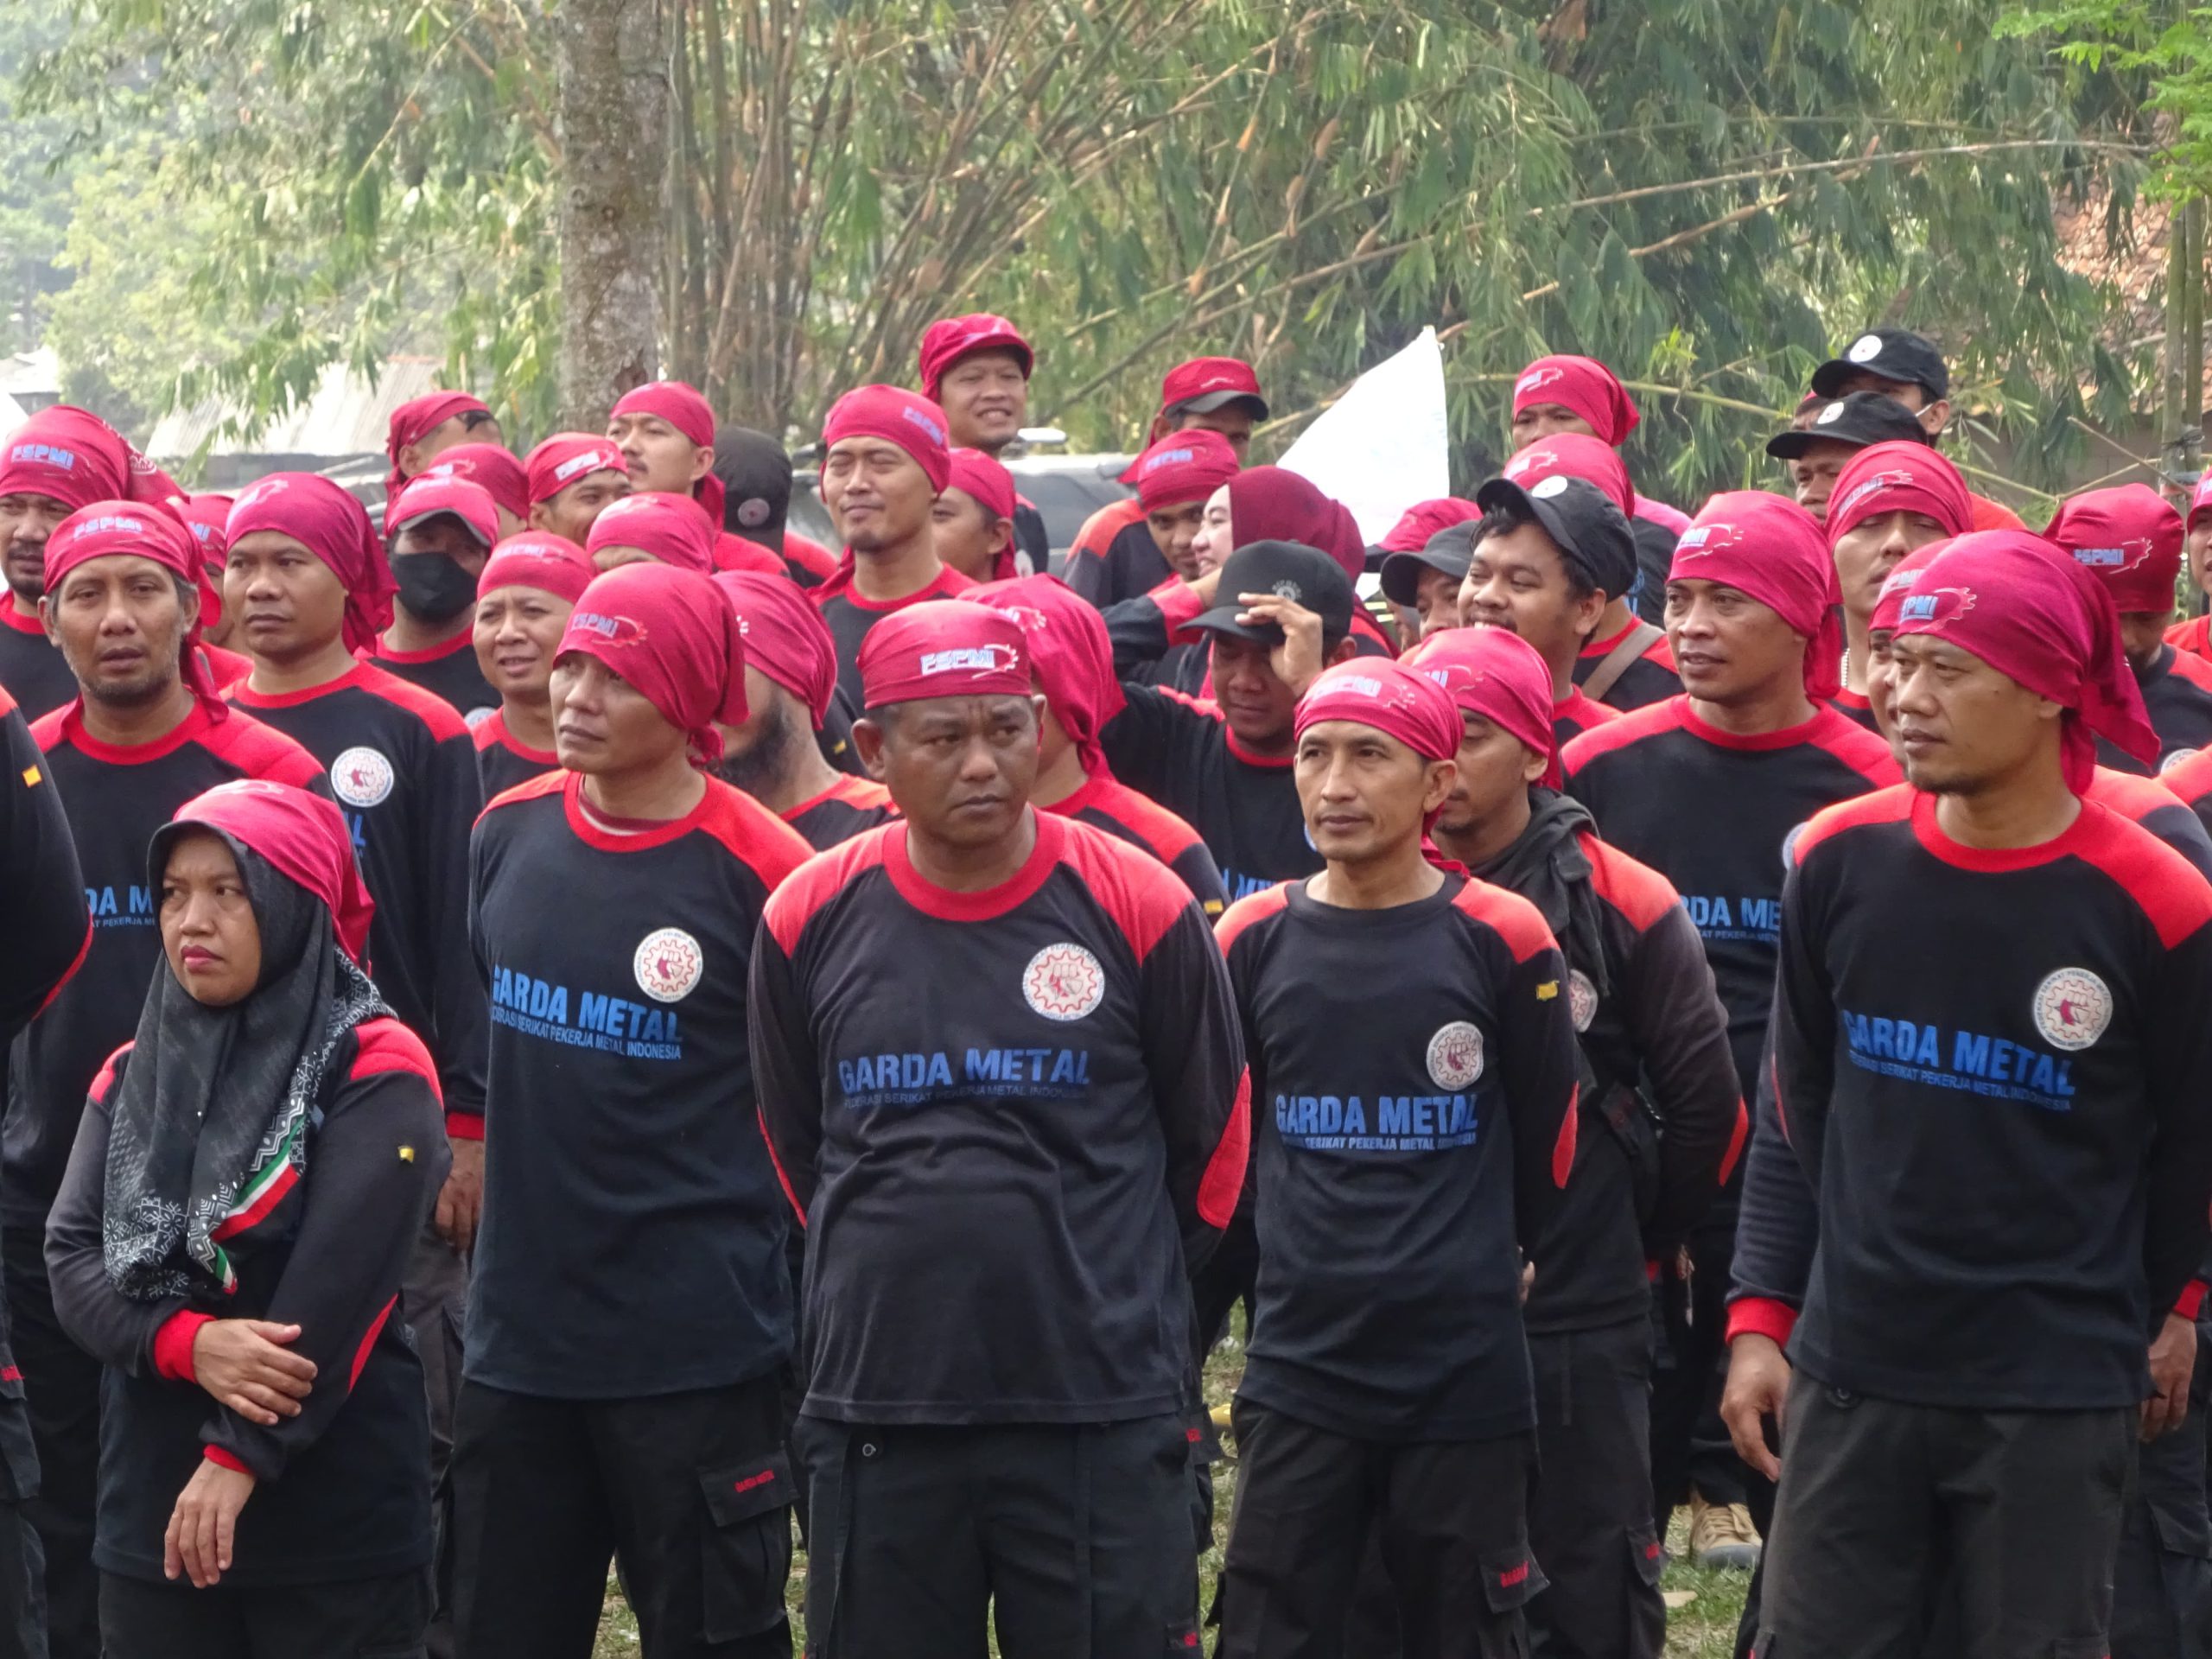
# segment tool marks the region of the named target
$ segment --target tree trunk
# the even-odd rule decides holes
[[[557,40],[558,111],[563,159],[558,230],[561,285],[558,372],[562,422],[569,429],[603,430],[607,409],[624,391],[657,377],[659,359],[659,320],[656,272],[664,247],[671,34],[664,0],[561,0],[553,19]]]

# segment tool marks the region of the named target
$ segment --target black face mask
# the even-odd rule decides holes
[[[396,555],[391,560],[399,604],[416,618],[429,623],[447,622],[470,607],[476,598],[477,579],[447,555],[434,553]]]

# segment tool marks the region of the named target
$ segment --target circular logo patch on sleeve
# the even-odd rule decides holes
[[[477,707],[467,710],[463,715],[464,724],[473,731],[498,711],[489,707]]]
[[[382,753],[370,747],[354,747],[343,751],[332,763],[329,772],[333,791],[342,803],[365,809],[379,804],[390,796],[395,779],[394,767]]]
[[[1068,1022],[1084,1018],[1095,1010],[1103,999],[1104,975],[1098,959],[1089,950],[1070,941],[1048,945],[1034,954],[1024,970],[1021,982],[1024,999],[1033,1011],[1052,1020]]]
[[[1481,1078],[1484,1065],[1484,1043],[1481,1030],[1468,1021],[1452,1021],[1440,1027],[1431,1039],[1427,1050],[1427,1067],[1432,1081],[1441,1089],[1458,1090],[1467,1087]]]
[[[2158,760],[2157,769],[2158,774],[2163,775],[2184,762],[2193,758],[2202,751],[2196,748],[2180,748],[2169,753]]]
[[[1599,1006],[1599,996],[1593,983],[1580,969],[1570,970],[1568,983],[1570,1011],[1573,1028],[1579,1033],[1587,1032],[1593,1020]]]
[[[675,1003],[695,989],[703,974],[703,954],[696,938],[680,928],[666,927],[650,932],[639,944],[633,956],[633,974],[641,991],[660,1003]]]
[[[2032,1011],[2035,1025],[2044,1038],[2056,1047],[2072,1052],[2093,1046],[2108,1027],[2114,1010],[2113,996],[2100,976],[2086,969],[2071,967],[2055,970],[2043,980],[2034,993]]]

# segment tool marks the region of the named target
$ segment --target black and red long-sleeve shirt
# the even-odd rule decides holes
[[[894,600],[876,601],[861,596],[854,586],[852,556],[848,553],[836,576],[808,592],[833,639],[838,668],[838,686],[852,709],[864,708],[864,691],[858,664],[860,648],[868,633],[878,621],[911,606],[930,601],[950,598],[975,584],[969,578],[948,566],[941,569],[938,575],[920,589]]]
[[[1598,963],[1580,959],[1583,944],[1572,931],[1558,940],[1568,968],[1569,1005],[1584,1060],[1575,1166],[1549,1224],[1528,1248],[1537,1270],[1524,1314],[1533,1332],[1586,1329],[1637,1318],[1648,1310],[1647,1241],[1675,1242],[1687,1236],[1728,1185],[1750,1129],[1728,1042],[1727,1022],[1697,932],[1673,888],[1656,873],[1586,832],[1575,839],[1589,867],[1588,887],[1599,903]]]
[[[0,1212],[14,1225],[36,1225],[46,1214],[62,1178],[91,1083],[110,1054],[133,1038],[153,976],[162,962],[158,887],[149,884],[146,851],[155,833],[187,802],[213,787],[242,779],[265,779],[327,793],[321,767],[297,742],[241,712],[215,721],[197,701],[181,725],[156,741],[124,747],[104,743],[87,734],[74,701],[32,728],[46,772],[60,797],[76,850],[92,930],[82,964],[72,979],[16,1039],[9,1056],[9,1110],[0,1138]]]
[[[501,707],[501,697],[485,678],[474,650],[473,633],[466,630],[454,639],[419,651],[393,650],[379,640],[374,649],[363,653],[364,660],[437,696],[461,715],[473,728]]]
[[[88,906],[67,817],[43,757],[27,721],[3,685],[0,685],[0,879],[10,898],[0,915],[0,1041],[10,1042],[66,982],[90,949]]]
[[[1686,696],[1636,710],[1576,740],[1563,753],[1567,791],[1589,810],[1604,841],[1658,872],[1676,889],[1703,940],[1729,1023],[1741,1093],[1750,1098],[1771,1000],[1787,839],[1821,809],[1899,779],[1897,765],[1880,739],[1826,706],[1797,727],[1749,737],[1726,733],[1699,718]]]
[[[505,721],[503,710],[495,709],[472,728],[483,798],[488,801],[521,784],[561,768],[557,754],[552,751],[536,749],[520,742]]]
[[[38,617],[22,613],[5,594],[0,594],[0,689],[3,689],[31,722],[71,702],[78,694],[78,683],[61,652],[50,642]]]
[[[966,893],[936,887],[909,861],[905,824],[890,824],[812,859],[772,899],[754,958],[751,1039],[764,1130],[807,1232],[804,1360],[807,1414],[856,1423],[1094,1423],[1169,1413],[1186,1405],[1190,1311],[1186,1275],[1230,1222],[1243,1179],[1249,1123],[1243,1049],[1224,966],[1195,900],[1158,861],[1088,824],[1039,812],[1030,857],[1004,884]],[[988,1311],[949,1338],[947,1319],[957,1308]]]
[[[362,875],[375,905],[370,939],[370,970],[391,1007],[425,1042],[437,1062],[451,1132],[466,1139],[480,1136],[487,1011],[467,952],[468,839],[483,800],[475,745],[460,715],[442,700],[365,662],[334,680],[306,690],[264,695],[242,683],[229,693],[231,702],[296,740],[327,770],[328,785],[348,823]]]
[[[1662,634],[1626,666],[1599,702],[1623,713],[1665,701],[1681,693],[1681,686],[1669,643]],[[1577,686],[1585,683],[1639,622],[1633,619],[1629,626],[1604,639],[1592,639],[1583,645],[1572,673]]]
[[[1153,536],[1141,502],[1133,497],[1102,508],[1085,521],[1066,557],[1061,577],[1072,590],[1101,609],[1141,596],[1173,576],[1173,570]]]
[[[1217,926],[1245,1031],[1252,1075],[1257,1288],[1241,1395],[1268,1408],[1338,1433],[1399,1441],[1480,1439],[1524,1432],[1535,1423],[1530,1368],[1519,1306],[1520,1253],[1546,1234],[1576,1157],[1577,1061],[1567,966],[1535,906],[1501,888],[1450,874],[1431,897],[1372,912],[1320,904],[1295,882],[1237,901]]]
[[[1555,700],[1553,709],[1554,740],[1561,748],[1584,733],[1599,728],[1620,718],[1620,710],[1588,697],[1579,687],[1572,687],[1567,696]]]
[[[142,1301],[121,1296],[105,1273],[102,1230],[111,1101],[131,1058],[126,1046],[94,1080],[48,1232],[46,1255],[56,1311],[70,1336],[110,1370],[102,1402],[95,1562],[105,1572],[162,1583],[163,1535],[178,1495],[204,1458],[254,1474],[257,1485],[238,1520],[234,1560],[223,1581],[243,1587],[308,1585],[404,1573],[431,1559],[429,1417],[423,1368],[396,1306],[407,1262],[450,1164],[435,1072],[420,1041],[396,1020],[384,1018],[356,1028],[327,1073],[305,1177],[283,1178],[265,1200],[217,1233],[237,1274],[234,1292]],[[289,1347],[319,1368],[301,1414],[264,1427],[219,1404],[194,1380],[193,1338],[210,1319],[245,1318],[299,1325],[302,1336]]]
[[[728,1385],[772,1372],[790,1354],[792,1326],[785,1205],[757,1128],[747,1038],[748,963],[767,896],[810,855],[804,841],[752,798],[715,779],[687,817],[638,834],[615,833],[590,814],[579,774],[559,772],[510,791],[488,806],[474,836],[473,950],[492,1001],[486,1203],[473,1266],[465,1374],[493,1387],[548,1398],[620,1398]]]
[[[1946,836],[1933,798],[1899,786],[1822,813],[1801,836],[1784,910],[1774,1028],[1775,1114],[1816,1196],[1820,1238],[1790,1351],[1798,1367],[1827,1386],[1910,1402],[1980,1409],[2091,1409],[2133,1405],[2147,1395],[2146,1336],[2199,1270],[2209,1239],[2206,1195],[2212,1188],[2212,1029],[2201,1016],[2212,995],[2212,888],[2153,836],[2090,801],[2062,835],[2037,847],[1989,852]]]
[[[899,817],[898,810],[887,788],[873,780],[841,773],[838,781],[816,796],[784,813],[783,819],[816,851],[824,850]]]
[[[1210,921],[1221,914],[1228,904],[1222,879],[1212,856],[1197,831],[1175,814],[1112,777],[1103,774],[1088,778],[1081,788],[1044,810],[1088,823],[1143,849],[1172,870],[1189,890]]]
[[[2147,765],[2101,739],[2096,742],[2100,766],[2139,775],[2162,772],[2212,745],[2212,663],[2167,643],[2150,668],[2134,671],[2148,719],[2159,741],[2157,761]]]

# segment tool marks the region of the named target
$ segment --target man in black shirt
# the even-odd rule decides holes
[[[1293,722],[1298,697],[1326,664],[1351,654],[1351,615],[1356,601],[1351,582],[1332,558],[1315,549],[1289,543],[1257,542],[1238,549],[1216,570],[1174,595],[1198,611],[1182,624],[1210,639],[1215,699],[1211,703],[1124,680],[1125,706],[1101,733],[1104,753],[1116,777],[1185,819],[1205,839],[1230,899],[1317,869],[1321,861],[1305,830],[1290,771]],[[1126,666],[1122,638],[1116,635],[1116,667]]]
[[[1823,520],[1841,472],[1862,450],[1878,444],[1902,443],[1932,448],[1933,442],[1916,416],[1888,395],[1873,391],[1858,391],[1826,404],[1803,426],[1796,426],[1768,441],[1766,454],[1787,462],[1797,504],[1818,520]]]
[[[1972,502],[1962,480],[1950,463],[1922,442],[1880,442],[1859,450],[1838,474],[1823,523],[1836,568],[1845,632],[1845,649],[1833,706],[1864,727],[1873,728],[1874,717],[1867,693],[1872,614],[1889,575],[1917,550],[1972,530]]]
[[[803,1371],[809,1387],[794,1437],[810,1487],[809,1648],[823,1659],[981,1659],[989,1614],[1006,1658],[1198,1651],[1197,1586],[1191,1544],[1187,1273],[1228,1221],[1243,1180],[1248,1127],[1243,1052],[1222,963],[1195,900],[1157,861],[1102,831],[1030,806],[1039,740],[1023,627],[983,605],[915,606],[877,626],[865,645],[866,708],[855,740],[906,817],[813,858],[771,900],[753,957],[751,1032],[762,1123],[808,1240]]]
[[[793,1331],[784,1211],[772,1163],[756,1133],[746,1035],[748,961],[763,904],[810,849],[766,809],[702,771],[720,756],[715,727],[745,718],[744,653],[737,614],[708,577],[643,562],[597,577],[575,605],[553,674],[561,770],[508,791],[484,814],[474,836],[472,946],[493,1004],[490,1190],[475,1266],[454,1460],[456,1633],[470,1659],[534,1659],[590,1649],[612,1557],[619,1563],[647,1655],[686,1659],[779,1659],[791,1651],[784,1602],[793,1487],[782,1442],[781,1377]]]
[[[2207,1243],[2212,1125],[2192,1104],[2212,1079],[2212,1033],[2186,1012],[2212,995],[2212,890],[2153,837],[2086,798],[2096,734],[2139,755],[2155,744],[2119,649],[2111,603],[2082,569],[2024,533],[1961,537],[1935,555],[1902,603],[1894,641],[1897,732],[1911,783],[1822,813],[1801,836],[1785,902],[1774,1039],[1775,1114],[1815,1192],[1821,1229],[1789,1351],[1806,1385],[1791,1390],[1762,1635],[1776,1653],[1908,1653],[1939,1592],[1961,1598],[1970,1656],[2105,1650],[2113,1554],[2143,1398],[2149,1332],[2199,1270]],[[1751,1262],[1746,1283],[1783,1283],[1774,1264]]]
[[[1568,997],[1583,1063],[1576,1165],[1562,1204],[1529,1252],[1537,1268],[1524,1313],[1535,1375],[1541,1471],[1530,1501],[1530,1541],[1553,1586],[1529,1608],[1537,1651],[1567,1659],[1658,1659],[1667,1624],[1657,1587],[1662,1543],[1654,1527],[1649,1456],[1649,1295],[1645,1262],[1671,1255],[1726,1185],[1748,1129],[1721,1008],[1696,929],[1665,879],[1598,838],[1587,813],[1558,790],[1551,716],[1554,672],[1525,642],[1498,629],[1454,629],[1422,645],[1408,664],[1446,687],[1463,720],[1456,782],[1432,830],[1438,849],[1482,880],[1522,895],[1541,911],[1567,962]]]
[[[1029,382],[1035,366],[1035,351],[1010,321],[986,313],[936,321],[925,332],[918,353],[922,396],[944,410],[950,448],[975,449],[995,461],[1019,440],[1028,404]],[[1044,521],[1033,505],[1015,496],[1011,514],[1014,549],[1028,558],[1028,571],[1043,572],[1052,551]]]
[[[0,601],[0,680],[27,721],[35,721],[77,696],[76,680],[38,618],[38,601],[44,590],[44,549],[51,531],[70,513],[97,500],[124,498],[130,490],[127,448],[96,418],[63,405],[42,411],[9,436],[0,452],[0,571],[8,590]]]
[[[473,614],[479,579],[493,546],[500,539],[499,510],[489,493],[466,479],[432,474],[413,480],[402,490],[387,515],[393,528],[390,563],[396,585],[393,620],[368,658],[376,665],[442,698],[474,728],[499,707],[500,697],[486,679],[474,650]]]
[[[1537,1420],[1518,1301],[1522,1255],[1546,1230],[1576,1156],[1576,1058],[1566,967],[1542,917],[1525,899],[1428,863],[1421,837],[1453,787],[1463,722],[1437,683],[1401,665],[1360,659],[1319,677],[1299,705],[1294,767],[1300,803],[1325,869],[1237,902],[1217,925],[1245,1032],[1256,1108],[1254,1171],[1260,1265],[1255,1319],[1234,1412],[1240,1478],[1222,1583],[1223,1655],[1237,1659],[1338,1659],[1362,1548],[1374,1526],[1395,1593],[1405,1659],[1499,1659],[1527,1652],[1522,1607],[1546,1582],[1527,1544],[1524,1505]]]

